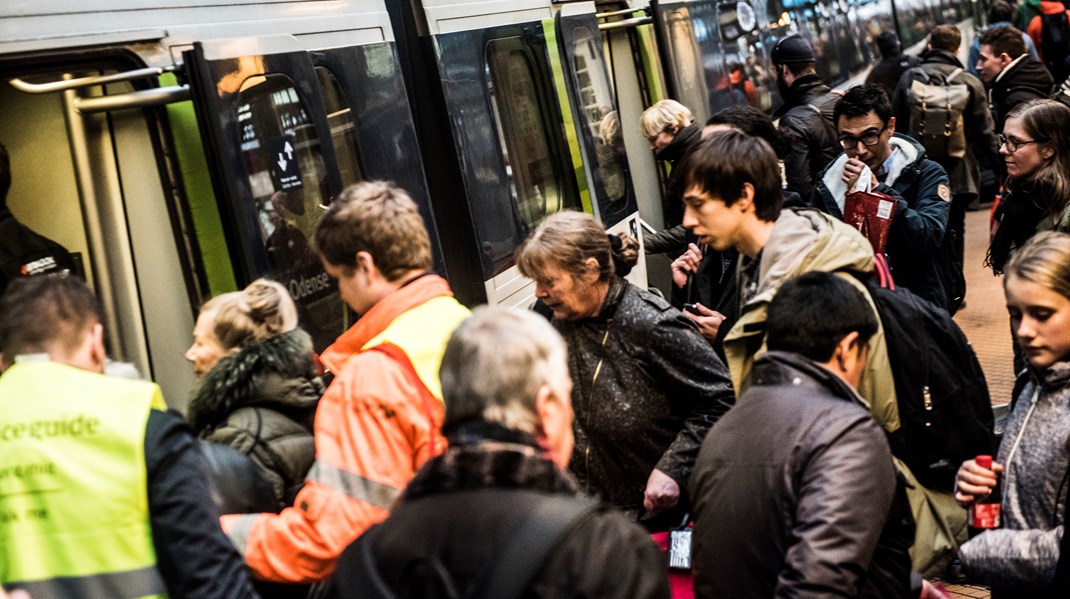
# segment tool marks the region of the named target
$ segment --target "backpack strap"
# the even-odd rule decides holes
[[[517,599],[526,591],[535,575],[541,570],[548,558],[551,550],[566,534],[600,507],[599,500],[583,496],[551,495],[540,499],[500,549],[497,557],[472,593],[465,596],[475,599]]]
[[[952,80],[956,78],[964,72],[964,68],[957,68],[949,74],[946,79],[946,83],[950,84]]]

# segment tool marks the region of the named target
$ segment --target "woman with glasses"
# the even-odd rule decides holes
[[[1009,113],[1000,136],[1000,153],[1004,158],[1007,174],[1002,199],[994,215],[997,227],[989,249],[987,262],[996,274],[1001,274],[1010,256],[1038,231],[1053,230],[1070,233],[1070,108],[1056,101],[1044,99],[1030,101],[1019,105]]]

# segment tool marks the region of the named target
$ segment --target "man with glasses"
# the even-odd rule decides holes
[[[1009,25],[985,31],[980,38],[980,52],[976,67],[979,75],[989,89],[989,100],[996,131],[1002,131],[1006,115],[1017,105],[1032,99],[1047,98],[1052,91],[1054,82],[1044,65],[1030,55],[1022,38],[1022,32]]]
[[[960,305],[963,285],[951,262],[950,250],[944,240],[948,223],[951,194],[947,173],[939,164],[925,157],[924,147],[912,138],[896,133],[896,123],[888,96],[881,87],[871,84],[852,88],[836,105],[834,111],[840,144],[844,151],[824,172],[816,185],[811,200],[814,206],[842,220],[846,194],[869,187],[897,199],[897,205],[886,247],[886,257],[897,286],[907,287],[917,295],[953,312]]]

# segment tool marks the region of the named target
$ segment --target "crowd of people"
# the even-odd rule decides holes
[[[771,52],[784,105],[773,119],[745,103],[722,109],[701,127],[678,101],[662,100],[643,113],[641,127],[657,157],[674,164],[664,203],[667,228],[648,239],[647,251],[671,254],[674,290],[668,299],[625,280],[642,247],[628,235],[610,235],[588,214],[565,211],[544,218],[514,253],[519,272],[534,281],[536,305],[530,310],[462,306],[432,267],[431,242],[416,205],[405,191],[387,182],[362,182],[343,191],[323,214],[309,246],[358,320],[317,356],[286,287],[264,278],[202,305],[186,356],[199,380],[184,416],[168,410],[155,383],[108,375],[99,301],[43,238],[34,238],[49,268],[5,275],[0,304],[0,585],[14,597],[941,597],[929,580],[961,571],[1000,597],[1070,597],[1070,538],[1064,538],[1070,451],[1070,107],[1051,97],[1062,78],[1042,16],[1064,14],[1044,1],[1024,32],[1009,25],[1008,4],[996,0],[976,46],[976,76],[957,58],[963,36],[953,25],[936,26],[921,57],[903,57],[896,39],[879,39],[884,59],[866,84],[836,93],[816,76],[814,51],[801,35],[786,35]],[[963,240],[966,210],[983,199],[986,170],[1002,182],[988,261],[1003,281],[1019,373],[1003,440],[996,446],[989,398],[973,351],[950,317],[965,300]],[[968,535],[967,509],[1001,491],[1001,527]],[[1,202],[11,181],[5,153],[0,152],[0,222],[17,227]],[[851,220],[866,200],[885,229]],[[935,88],[948,99],[937,108],[925,99]]]

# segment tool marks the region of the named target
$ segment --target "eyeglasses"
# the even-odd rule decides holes
[[[854,149],[860,141],[866,147],[873,146],[879,143],[881,134],[886,130],[888,125],[886,123],[879,131],[866,133],[859,137],[843,135],[839,139],[840,145],[845,149]]]
[[[1020,147],[1026,145],[1038,143],[1045,143],[1050,140],[1045,139],[1027,140],[1017,140],[1013,138],[1009,138],[1002,134],[998,134],[998,140],[1001,146],[1006,146],[1009,152],[1014,153]]]

